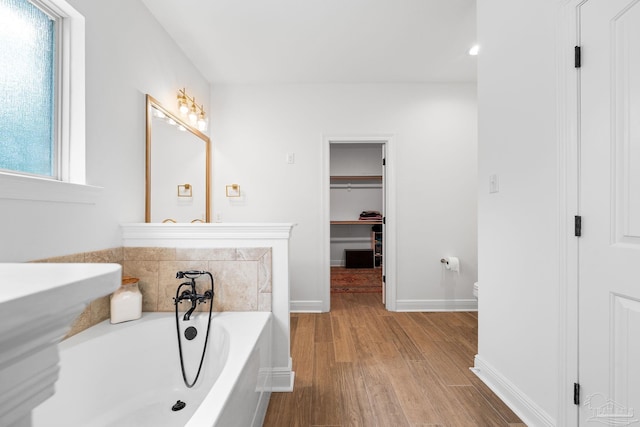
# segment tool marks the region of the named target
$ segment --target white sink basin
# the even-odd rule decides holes
[[[84,309],[91,300],[109,294],[121,285],[121,266],[117,264],[62,264],[28,263],[0,264],[0,426],[23,427],[30,426],[31,410],[54,394],[54,384],[58,377],[59,361],[57,345],[69,330],[73,321]]]

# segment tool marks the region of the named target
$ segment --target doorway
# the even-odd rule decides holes
[[[331,293],[372,293],[383,294],[383,274],[384,266],[383,247],[384,238],[383,227],[384,211],[383,207],[384,193],[384,143],[331,143],[330,148],[330,237]]]
[[[394,262],[392,249],[394,237],[392,230],[389,226],[392,222],[389,216],[391,189],[389,160],[391,148],[391,137],[351,137],[347,138],[325,138],[324,184],[325,238],[325,286],[323,311],[330,311],[331,293],[374,293],[379,295],[379,301],[388,309],[395,304],[395,292],[390,292],[393,275],[389,274]]]

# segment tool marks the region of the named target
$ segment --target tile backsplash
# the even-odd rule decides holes
[[[186,280],[176,279],[176,271],[201,270],[211,272],[214,279],[214,311],[271,311],[272,281],[272,259],[271,248],[171,248],[149,247],[121,247],[40,260],[36,262],[67,262],[118,263],[122,265],[124,275],[138,278],[140,290],[143,296],[143,311],[151,312],[160,311],[175,311],[173,300],[178,285]],[[79,315],[67,337],[74,335],[110,317],[110,295],[93,300],[81,315]],[[208,276],[203,276],[196,280],[199,294],[210,287]],[[198,307],[198,311],[208,311],[208,305],[202,304]],[[179,311],[186,311],[186,306]]]

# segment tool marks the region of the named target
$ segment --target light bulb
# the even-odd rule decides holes
[[[179,110],[182,115],[186,115],[188,113],[189,109],[187,102],[184,96],[179,99]]]
[[[207,122],[205,117],[204,110],[203,111],[202,109],[197,122],[197,126],[200,131],[205,131],[207,128]]]
[[[189,110],[186,94],[184,90],[180,90],[178,95],[177,97],[178,101],[179,111],[183,116],[187,114]]]
[[[198,117],[195,104],[192,104],[190,111],[188,115],[189,121],[190,119],[191,124],[195,124],[198,120]]]
[[[479,53],[480,46],[476,44],[477,45],[474,45],[469,49],[468,54],[472,56],[477,56]]]

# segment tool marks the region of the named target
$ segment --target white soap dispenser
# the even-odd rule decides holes
[[[139,279],[125,276],[123,277],[121,287],[114,292],[111,297],[110,308],[110,323],[114,324],[141,318],[142,312],[142,295],[138,287]]]

